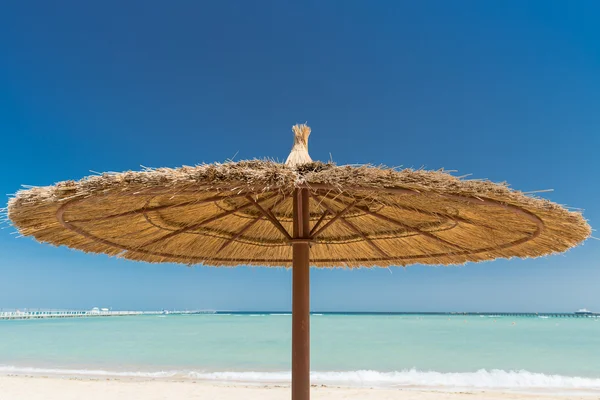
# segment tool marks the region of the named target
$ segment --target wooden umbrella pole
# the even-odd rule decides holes
[[[310,229],[309,224],[310,219],[309,208],[309,194],[308,189],[295,189],[293,203],[293,219],[294,227],[292,244],[293,248],[292,312],[292,400],[309,400],[310,396],[310,327],[309,252]]]

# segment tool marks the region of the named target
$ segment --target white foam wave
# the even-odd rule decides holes
[[[57,375],[80,376],[101,376],[120,377],[143,378],[166,378],[178,376],[178,371],[162,371],[152,372],[130,371],[113,371],[89,369],[64,369],[46,368],[26,367],[4,366],[0,366],[0,374],[27,374],[38,375],[42,374]]]
[[[475,388],[482,389],[545,389],[549,388],[562,389],[575,389],[600,390],[600,379],[533,373],[526,371],[480,370],[476,372],[464,373],[443,373],[432,371],[420,371],[412,369],[403,371],[391,372],[383,372],[367,370],[336,372],[311,372],[311,382],[318,384],[336,384],[352,386],[401,387]],[[197,373],[191,372],[190,376],[199,379],[222,381],[253,382],[284,383],[290,381],[291,377],[290,372],[225,372]]]
[[[311,372],[311,382],[315,384],[324,384],[367,387],[396,387],[453,389],[498,389],[519,390],[552,389],[594,391],[600,391],[600,378],[573,377],[558,375],[549,375],[525,371],[481,370],[474,372],[446,373],[412,370],[385,372],[368,370],[346,371]],[[5,366],[0,366],[0,374],[64,375],[71,376],[106,376],[139,378],[166,379],[175,377],[218,382],[257,383],[289,383],[291,378],[290,372],[228,372],[172,371],[143,372],[139,371],[112,371],[88,369],[59,369]]]

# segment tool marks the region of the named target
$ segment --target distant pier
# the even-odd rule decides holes
[[[116,317],[121,316],[166,315],[222,314],[229,315],[233,314],[240,315],[269,314],[282,315],[281,311],[277,312],[241,311],[188,310],[135,311],[115,311],[104,308],[94,308],[90,310],[36,310],[28,309],[7,311],[0,309],[0,320],[12,320],[58,318]],[[600,318],[600,313],[587,312],[583,313],[535,313],[531,312],[527,313],[520,312],[327,312],[315,311],[310,314],[317,315],[375,315],[424,316],[478,316],[491,318],[500,317],[540,318]]]
[[[512,317],[537,318],[541,317],[554,318],[600,318],[600,313],[594,313],[590,312],[582,313],[546,313],[524,312],[445,312],[443,313],[429,312],[423,313],[402,313],[400,314],[419,315],[440,315],[471,316],[494,317]]]
[[[600,313],[591,312],[586,310],[586,312],[561,313],[559,312],[491,312],[323,312],[319,311],[313,312],[310,314],[331,315],[389,315],[412,316],[477,316],[494,318],[492,317],[510,317],[537,318],[541,317],[546,318],[600,318]]]
[[[151,311],[116,311],[105,309],[94,309],[90,310],[28,310],[4,311],[0,310],[0,320],[42,319],[51,318],[75,318],[98,317],[136,316],[145,315],[175,315],[198,314],[214,314],[216,311],[206,310],[173,310]]]
[[[586,313],[448,313],[454,315],[470,315],[472,316],[477,315],[491,317],[497,316],[500,317],[527,317],[531,318],[536,317],[561,318],[593,318],[600,317],[600,313],[595,313],[590,312]]]

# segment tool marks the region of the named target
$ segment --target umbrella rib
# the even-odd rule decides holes
[[[264,216],[261,216],[255,219],[254,219],[249,222],[239,231],[233,236],[229,239],[217,250],[217,254],[219,253],[228,246],[235,241],[244,233],[255,224],[261,220]],[[282,198],[278,200],[275,204],[268,209],[269,212],[283,202],[286,199],[284,195]]]
[[[330,211],[332,210],[326,209],[326,213],[330,213],[331,214],[335,216],[314,233],[313,234],[312,230],[310,235],[313,239],[320,235],[320,234],[328,228],[352,208],[354,204],[351,204],[346,206],[343,210],[337,213]],[[314,196],[311,194],[312,197],[316,197]]]
[[[457,218],[457,219],[451,216],[444,214],[429,213],[429,212],[418,209],[412,209],[411,207],[410,211],[411,210],[421,213],[425,213],[426,215],[439,216],[446,217],[454,222],[453,226],[449,228],[442,228],[437,231],[442,231],[452,229],[457,226],[459,221],[465,222],[477,226],[482,226],[487,228],[494,229],[485,225],[477,225],[473,222],[466,219]],[[355,196],[356,200],[369,200],[371,199],[360,196]],[[347,198],[337,195],[335,199],[325,195],[329,199],[335,200],[339,198],[343,198],[347,199]],[[419,232],[411,232],[415,235],[419,235]],[[343,204],[347,204],[341,201],[339,201]],[[409,208],[401,208],[409,210]]]
[[[407,230],[412,231],[419,234],[431,239],[437,241],[455,249],[462,251],[469,250],[460,246],[448,241],[441,238],[429,232],[411,226],[394,219],[378,213],[368,210],[367,208],[357,207],[360,210],[368,214],[386,221],[397,225]]]
[[[310,237],[313,237],[313,235],[316,230],[324,220],[325,218],[329,213],[327,210],[325,210],[319,219],[315,224],[311,230],[309,234]]]
[[[359,206],[355,206],[355,208],[366,213],[367,214],[394,224],[399,226],[407,230],[417,233],[426,237],[444,244],[447,246],[454,248],[461,251],[469,251],[469,250],[450,242],[443,239],[426,231],[413,227],[395,219],[372,211],[367,208]],[[337,201],[339,200],[333,199],[331,199]]]
[[[343,223],[356,233],[364,240],[374,249],[385,258],[389,258],[389,255],[386,253],[369,238],[359,229],[353,224],[343,217],[343,214],[351,208],[355,207],[355,201],[346,207],[343,211],[344,212],[337,214]],[[311,195],[317,200],[321,200],[319,201],[328,212],[332,213],[333,211],[327,203],[322,199],[315,195]]]
[[[251,202],[250,204],[255,206],[280,232],[289,240],[293,240],[291,236],[287,231],[281,224],[280,221],[271,214],[264,209],[260,204],[249,195],[245,197]]]
[[[148,212],[161,210],[171,208],[175,208],[187,206],[207,203],[224,199],[246,196],[246,192],[228,196],[213,196],[205,199],[197,200],[190,201],[178,204],[168,205],[164,205],[149,207],[143,207],[138,209],[116,214],[94,218],[83,219],[75,220],[71,220],[68,222],[83,222],[102,221],[120,217],[128,216],[138,214],[142,214]]]
[[[254,219],[249,222],[239,231],[233,236],[229,239],[218,249],[216,253],[218,254],[219,253],[228,246],[241,236],[244,233],[255,224],[263,218],[263,216],[257,217],[259,218]]]
[[[495,228],[488,225],[465,218],[458,215],[450,215],[445,213],[433,212],[425,210],[415,207],[411,206],[407,206],[395,204],[391,205],[384,203],[379,203],[379,204],[404,210],[418,213],[430,216],[439,217],[443,217],[447,218],[456,222],[462,222],[477,227],[481,227],[486,228],[492,230],[496,230]],[[369,198],[362,196],[352,196],[359,200],[363,200],[368,201],[373,200]],[[329,198],[329,196],[325,196]]]
[[[148,246],[175,236],[189,231],[195,229],[199,228],[204,225],[210,223],[239,211],[243,210],[253,205],[252,203],[247,203],[236,208],[216,215],[196,224],[188,226],[172,232],[161,237],[154,239],[139,246],[140,248]],[[278,195],[275,193],[262,199],[261,202],[272,198]]]
[[[386,253],[369,238],[353,224],[347,220],[343,217],[342,216],[341,221],[345,224],[351,229],[359,235],[372,247],[380,254],[385,258],[389,258],[389,255]]]

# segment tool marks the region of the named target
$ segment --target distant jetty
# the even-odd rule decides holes
[[[292,315],[278,311],[226,311],[204,310],[172,310],[150,311],[114,311],[107,308],[95,308],[88,310],[34,310],[30,309],[6,311],[0,309],[0,320],[44,319],[49,318],[71,318],[104,317],[157,315],[190,315],[207,314],[230,315],[249,315],[253,316],[260,315]],[[426,316],[476,316],[492,318],[507,317],[536,318],[600,318],[600,313],[591,312],[585,308],[573,313],[556,313],[548,312],[544,313],[524,312],[347,312],[329,312],[315,311],[310,313],[314,315],[344,315],[348,316],[371,315]]]
[[[556,312],[480,312],[319,312],[320,314],[327,315],[392,315],[415,316],[465,316],[496,317],[516,317],[533,318],[537,317],[548,318],[600,318],[600,313],[596,313],[586,310],[583,312],[581,310],[572,313]]]
[[[90,310],[24,310],[4,311],[0,310],[0,320],[42,319],[49,318],[74,318],[97,317],[137,316],[146,315],[175,315],[198,314],[213,314],[217,311],[209,310],[172,310],[150,311],[114,311],[107,308],[99,308],[95,307]]]

